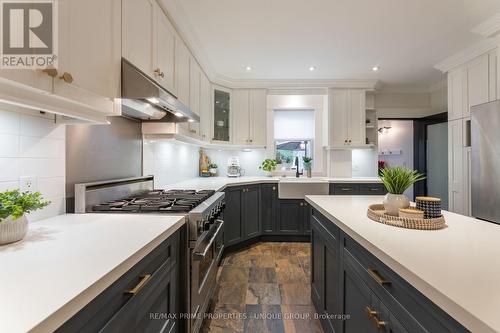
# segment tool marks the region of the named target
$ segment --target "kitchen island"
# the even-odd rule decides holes
[[[500,332],[500,318],[497,313],[500,308],[500,290],[497,285],[500,280],[500,269],[494,260],[500,256],[498,242],[500,235],[500,226],[490,223],[444,211],[447,227],[436,231],[412,230],[394,227],[375,222],[365,217],[368,205],[382,202],[382,196],[306,196],[306,200],[312,207],[312,237],[313,247],[312,270],[313,274],[312,291],[317,310],[322,313],[327,307],[343,313],[354,304],[345,304],[343,297],[355,300],[357,296],[365,295],[366,306],[362,310],[361,318],[366,319],[368,327],[388,324],[396,332],[436,331],[434,325],[444,325],[438,329],[443,331]],[[338,283],[338,293],[325,294],[321,288],[334,289],[327,283]],[[340,322],[331,322],[342,332],[353,331],[346,329],[342,330]],[[322,244],[327,244],[326,251],[321,252]],[[320,279],[330,274],[326,283]]]
[[[138,264],[159,248],[185,224],[185,215],[174,215],[100,214],[67,214],[31,223],[29,232],[24,240],[0,247],[0,332],[18,333],[25,332],[52,332],[72,317]],[[133,286],[137,284],[135,275],[130,282]]]

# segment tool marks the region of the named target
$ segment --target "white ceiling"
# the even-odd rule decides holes
[[[436,63],[483,38],[470,32],[474,27],[500,10],[500,0],[246,0],[165,0],[175,1],[183,17],[173,18],[178,22],[181,18],[184,26],[189,28],[188,43],[195,47],[204,60],[217,74],[233,79],[379,79],[388,87],[407,89],[423,89],[443,79],[443,75],[432,67]],[[370,70],[376,64],[382,69],[376,73]],[[250,72],[244,70],[247,65],[254,69]],[[316,70],[311,72],[307,69],[314,65]]]

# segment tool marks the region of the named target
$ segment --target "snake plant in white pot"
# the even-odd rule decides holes
[[[411,186],[417,182],[425,179],[426,177],[422,174],[418,173],[418,171],[402,167],[385,167],[380,170],[380,176],[388,192],[384,199],[383,203],[387,214],[391,215],[398,216],[400,208],[407,208],[411,205],[409,199],[403,193]]]
[[[28,221],[26,215],[27,214],[47,206],[50,202],[43,200],[40,192],[32,193],[27,192],[22,193],[18,190],[12,190],[0,193],[0,245],[6,244],[18,241],[24,238],[28,231]]]

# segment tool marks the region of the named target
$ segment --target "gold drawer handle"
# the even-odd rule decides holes
[[[140,276],[140,280],[139,282],[133,289],[127,290],[124,291],[125,294],[129,294],[134,295],[138,293],[145,285],[149,280],[151,278],[151,274],[148,274]]]
[[[376,328],[381,329],[381,328],[385,328],[387,323],[384,321],[378,320],[380,319],[376,316],[372,316],[374,317],[372,319],[376,327]]]
[[[378,312],[374,310],[372,310],[368,305],[365,309],[367,315],[369,319],[373,318],[373,317],[378,315]]]
[[[367,269],[368,272],[373,279],[379,284],[383,286],[386,285],[390,285],[391,283],[391,282],[383,278],[376,269]]]
[[[67,72],[65,72],[58,78],[64,80],[66,83],[71,84],[73,81],[74,80],[71,74]]]
[[[57,76],[58,74],[58,73],[57,69],[50,67],[47,68],[42,70],[42,72],[53,78]]]
[[[341,191],[349,191],[352,189],[348,188],[341,188]]]

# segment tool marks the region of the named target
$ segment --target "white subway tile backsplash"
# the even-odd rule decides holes
[[[43,138],[48,138],[64,140],[65,138],[65,127],[59,125],[55,123],[53,119],[49,119],[41,117],[25,115],[20,115],[20,135],[25,136],[31,136]]]
[[[20,149],[19,153],[20,157],[37,158],[65,158],[65,142],[64,140],[45,138],[22,136],[20,138]]]
[[[19,188],[19,178],[25,176],[32,176],[37,177],[39,190],[45,198],[51,201],[50,205],[42,210],[30,214],[29,220],[33,221],[65,213],[65,126],[55,124],[53,118],[48,116],[32,115],[22,112],[5,111],[0,109],[0,191]]]
[[[0,109],[0,134],[12,134],[19,135],[20,114],[13,112],[1,111]]]
[[[6,158],[10,158],[17,157],[19,154],[19,137],[18,135],[8,134],[0,134],[0,157]]]
[[[15,158],[0,158],[0,182],[17,181],[18,181],[20,175],[19,170],[19,159]]]

